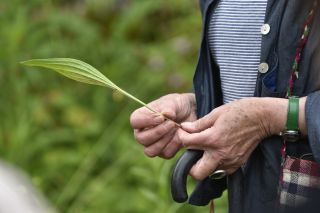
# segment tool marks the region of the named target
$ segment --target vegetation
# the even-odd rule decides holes
[[[152,212],[156,213],[191,212],[208,212],[208,207],[193,207],[186,204],[176,204],[172,201],[170,193],[170,173],[175,160],[150,159],[144,156],[142,149],[134,140],[129,123],[129,114],[140,105],[124,98],[120,93],[110,93],[107,88],[90,86],[74,82],[42,69],[22,67],[18,62],[34,58],[45,58],[60,57],[77,58],[93,65],[120,86],[147,102],[169,93],[190,91],[201,33],[201,18],[196,0],[191,1],[179,0],[172,1],[150,0],[12,0],[0,2],[0,86],[0,152],[3,159],[21,168],[28,173],[32,182],[60,212],[76,213],[117,212]],[[217,212],[225,212],[226,198],[217,201]]]

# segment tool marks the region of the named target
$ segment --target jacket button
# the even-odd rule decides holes
[[[266,73],[269,69],[269,65],[266,63],[261,63],[258,68],[259,72],[262,73]]]
[[[266,35],[270,32],[270,28],[271,29],[269,24],[263,24],[261,28],[261,33],[262,35]]]

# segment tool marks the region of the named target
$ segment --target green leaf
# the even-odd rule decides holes
[[[51,69],[69,78],[80,82],[92,84],[109,87],[115,90],[115,85],[100,72],[96,69],[90,65],[86,63],[79,60],[67,58],[53,58],[49,59],[35,59],[22,62],[21,63],[28,66],[35,66],[47,68]]]
[[[48,59],[34,59],[22,62],[20,63],[27,66],[45,67],[44,68],[51,69],[71,79],[84,83],[98,85],[108,87],[119,92],[149,109],[151,111],[158,114],[163,115],[155,110],[151,108],[145,103],[129,93],[119,87],[110,80],[94,67],[82,61],[76,59],[68,58],[50,58]],[[170,119],[166,117],[166,119],[172,120]],[[180,126],[179,124],[176,125]]]

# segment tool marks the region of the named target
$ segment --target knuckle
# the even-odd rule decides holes
[[[181,146],[186,146],[188,143],[183,136],[181,132],[182,131],[178,131],[176,135],[176,140],[173,140],[175,143],[180,145]]]
[[[142,118],[143,118],[142,108],[138,108],[140,109],[137,109],[133,112],[131,113],[130,118],[129,120],[132,127],[136,127],[141,119]]]
[[[173,156],[170,151],[163,151],[161,157],[168,160],[169,158],[170,160]]]
[[[152,158],[156,156],[157,155],[153,152],[154,151],[148,148],[145,148],[144,150],[144,154],[147,156]]]
[[[178,148],[182,146],[183,145],[179,139],[178,136],[178,134],[175,134],[170,142],[173,146]]]
[[[136,121],[136,113],[137,115],[136,111],[138,110],[135,110],[130,116],[130,120],[129,118],[131,126],[133,126],[134,128]]]
[[[176,120],[177,116],[175,111],[172,109],[170,109],[163,112],[163,114],[169,118],[173,120]]]
[[[175,155],[178,151],[179,149],[175,147],[174,148],[168,149],[163,150],[162,153],[162,157],[165,159],[170,159],[175,156]]]
[[[200,181],[205,178],[203,176],[201,173],[197,172],[191,170],[190,172],[190,176],[194,179]]]
[[[154,131],[154,135],[158,137],[162,136],[167,130],[167,129],[165,125],[161,125],[161,127],[160,125],[158,129],[157,127]]]
[[[135,138],[140,144],[145,145],[149,143],[149,142],[144,134],[140,133],[136,133],[135,136]]]

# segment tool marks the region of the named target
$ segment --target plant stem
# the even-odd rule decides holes
[[[124,95],[130,98],[139,103],[154,113],[164,117],[166,120],[170,120],[170,121],[174,122],[177,127],[181,127],[181,125],[168,117],[154,109],[150,107],[145,103],[132,95],[129,93],[125,91],[118,87],[115,88],[115,89]]]

